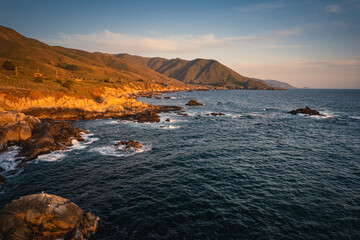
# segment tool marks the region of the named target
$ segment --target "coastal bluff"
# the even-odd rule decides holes
[[[98,224],[99,218],[89,212],[85,212],[74,203],[69,200],[52,194],[41,193],[21,197],[4,206],[0,211],[0,239],[15,240],[28,240],[32,239],[43,240],[63,239],[68,240],[80,240],[87,239],[96,229]]]

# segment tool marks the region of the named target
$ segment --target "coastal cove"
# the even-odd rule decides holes
[[[42,155],[15,171],[11,161],[15,159],[16,147],[0,155],[0,166],[8,170],[5,175],[9,182],[0,188],[0,208],[21,196],[44,192],[64,197],[76,203],[81,208],[94,214],[100,218],[97,232],[89,239],[191,239],[195,238],[226,239],[292,238],[297,239],[353,239],[360,236],[359,220],[360,164],[360,90],[315,90],[264,91],[225,90],[164,93],[170,99],[163,99],[141,97],[137,99],[150,105],[181,106],[188,116],[180,115],[175,112],[160,113],[161,118],[159,123],[139,123],[125,120],[109,119],[84,120],[69,122],[73,127],[89,131],[83,135],[84,142],[77,142],[68,150]],[[306,106],[317,109],[323,116],[291,115],[289,111]],[[130,151],[119,150],[114,145],[120,141],[139,141],[143,147]],[[195,99],[205,106],[186,106],[190,99]],[[218,112],[225,115],[211,115]]]

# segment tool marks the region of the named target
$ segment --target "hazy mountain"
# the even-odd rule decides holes
[[[272,87],[277,88],[292,89],[294,89],[297,88],[285,82],[280,81],[276,80],[265,80],[253,78],[253,80],[259,81],[263,82]]]

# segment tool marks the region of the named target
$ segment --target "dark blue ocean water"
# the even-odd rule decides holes
[[[183,92],[168,94],[174,99],[141,99],[153,104],[175,105],[184,106],[189,117],[178,116],[174,113],[162,114],[161,122],[154,124],[142,124],[112,120],[79,121],[73,123],[74,126],[89,130],[85,143],[77,143],[71,151],[54,153],[42,156],[40,160],[28,164],[17,174],[6,173],[9,183],[0,189],[0,207],[18,197],[43,191],[70,199],[84,209],[100,217],[101,221],[98,230],[92,239],[360,239],[360,90],[352,90],[226,91],[220,90],[207,92]],[[128,152],[116,149],[113,145],[119,140],[138,140],[145,146],[140,151]],[[327,117],[294,116],[286,112],[306,105],[318,110]],[[11,170],[11,162],[16,150],[0,155],[0,165]],[[185,102],[194,98],[206,106],[185,107]],[[212,112],[223,112],[225,116],[206,116]],[[164,122],[169,117],[172,122]]]

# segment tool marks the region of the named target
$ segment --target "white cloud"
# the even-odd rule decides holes
[[[341,11],[340,12],[340,7],[337,5],[328,5],[326,6],[325,7],[325,11],[329,13],[340,13]]]
[[[145,36],[131,35],[119,33],[115,33],[105,29],[103,32],[87,35],[75,34],[73,35],[59,34],[59,39],[55,40],[44,40],[51,45],[59,45],[91,51],[97,51],[113,53],[127,52],[137,54],[152,53],[156,52],[161,53],[182,53],[214,47],[224,47],[239,43],[264,38],[261,36],[236,36],[219,38],[212,34],[200,35],[195,36],[190,34],[186,35],[172,35],[164,37],[157,36]]]

